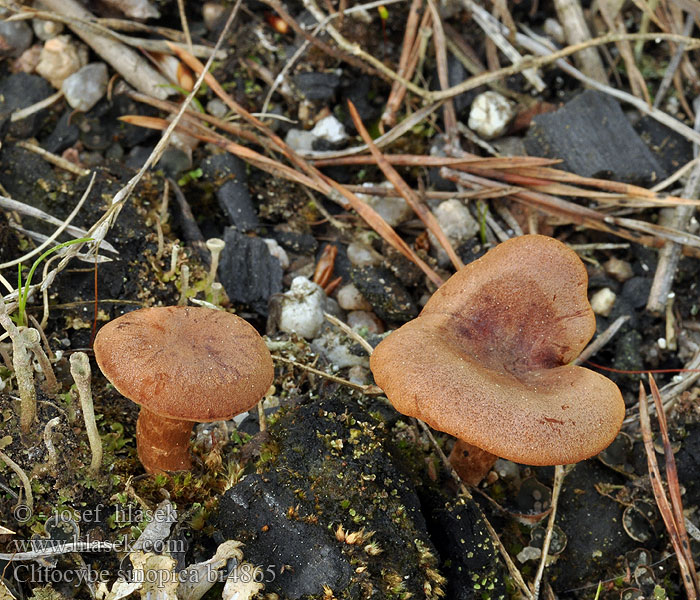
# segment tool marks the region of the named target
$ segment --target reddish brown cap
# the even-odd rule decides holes
[[[600,374],[568,364],[579,354],[595,331],[595,318],[587,299],[587,273],[578,256],[561,242],[545,236],[527,235],[504,242],[458,272],[433,295],[419,316],[393,333],[377,346],[370,360],[375,380],[398,411],[424,420],[434,428],[453,435],[498,456],[529,465],[569,464],[591,457],[605,448],[618,433],[624,416],[624,402],[616,385]]]
[[[141,309],[121,316],[102,327],[95,338],[94,349],[97,362],[103,373],[121,394],[159,415],[195,422],[206,422],[228,419],[253,407],[267,391],[273,380],[273,363],[265,343],[253,327],[238,316],[222,311],[200,307],[174,306]]]

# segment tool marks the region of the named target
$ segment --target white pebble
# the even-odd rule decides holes
[[[298,129],[290,129],[285,138],[285,143],[294,150],[298,152],[307,152],[313,150],[313,143],[316,138],[312,132]]]
[[[359,267],[370,265],[378,265],[381,261],[381,257],[371,249],[364,245],[356,242],[353,242],[348,245],[347,254],[348,258],[352,264]]]
[[[479,230],[479,225],[465,206],[458,199],[451,199],[441,203],[433,212],[441,228],[454,248],[458,247],[463,242],[473,237]],[[438,260],[441,265],[448,263],[448,258],[446,253],[442,248],[433,234],[429,233],[430,242],[433,247],[438,249]]]
[[[606,287],[601,289],[594,294],[590,301],[591,306],[595,314],[596,314],[606,317],[610,315],[616,299],[616,294],[611,289]]]
[[[290,262],[287,254],[285,250],[278,244],[276,240],[267,238],[262,240],[266,243],[270,255],[278,259],[283,270],[286,270],[289,266]]]
[[[66,78],[63,82],[61,88],[69,105],[73,108],[82,112],[86,112],[93,108],[97,103],[106,93],[109,79],[106,65],[100,62],[88,64],[75,73]]]
[[[340,307],[344,310],[350,311],[359,310],[371,310],[372,306],[359,291],[354,284],[350,283],[339,289],[337,295],[337,300]]]
[[[468,123],[469,128],[475,131],[482,138],[488,140],[495,138],[502,134],[514,116],[515,112],[513,106],[504,96],[492,91],[487,91],[477,96],[471,105]]]
[[[357,196],[373,208],[390,226],[395,227],[412,218],[414,215],[413,211],[404,199],[400,197],[390,197],[380,196],[358,193]],[[393,186],[388,182],[383,182],[380,184],[364,183],[363,187],[373,186],[374,187],[385,187],[393,190]]]
[[[629,263],[620,259],[614,257],[610,259],[603,265],[606,273],[617,280],[623,282],[633,277],[634,274]]]
[[[351,351],[351,346],[356,343],[349,339],[343,334],[337,330],[333,329],[328,329],[320,336],[315,339],[311,342],[311,347],[313,351],[325,357],[336,370],[348,367],[358,366],[369,367],[369,359],[366,353],[356,354]]]
[[[370,333],[375,334],[383,333],[384,328],[381,322],[375,314],[371,312],[358,310],[349,312],[347,318],[347,323],[353,330],[358,331],[364,328]]]
[[[283,294],[283,298],[279,323],[280,330],[289,333],[295,333],[307,339],[312,339],[318,335],[324,322],[324,308],[325,294],[322,288],[305,277],[296,277],[292,282],[290,290]]]
[[[348,137],[343,124],[333,115],[330,115],[320,120],[319,120],[311,131],[312,134],[317,138],[323,139],[333,145],[341,144],[346,141]]]

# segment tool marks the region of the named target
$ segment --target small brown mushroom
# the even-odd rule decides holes
[[[190,469],[189,440],[194,423],[226,420],[255,406],[271,385],[274,373],[272,359],[264,342],[252,326],[233,314],[202,307],[177,306],[149,308],[128,313],[108,323],[97,334],[94,345],[95,357],[102,372],[120,393],[141,406],[136,432],[138,455],[148,473]]]
[[[574,463],[599,453],[615,438],[624,417],[624,403],[617,385],[598,373],[569,364],[580,353],[595,331],[595,318],[587,299],[587,273],[577,254],[560,242],[547,236],[527,235],[504,242],[454,275],[432,296],[419,316],[391,334],[376,347],[370,362],[376,381],[399,412],[422,419],[432,427],[459,438],[450,459],[467,483],[477,484],[499,456],[528,465],[554,465]]]

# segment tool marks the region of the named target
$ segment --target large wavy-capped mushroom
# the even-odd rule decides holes
[[[376,381],[399,412],[422,419],[434,428],[459,438],[450,459],[465,480],[476,485],[499,457],[530,465],[554,465],[574,463],[598,454],[616,437],[624,417],[624,402],[616,385],[602,375],[571,364],[595,332],[595,318],[587,299],[587,272],[577,255],[561,242],[545,236],[529,235],[507,240],[456,273],[432,296],[419,316],[388,336],[374,351],[370,363]]]
[[[138,455],[148,473],[190,469],[189,440],[194,423],[227,420],[254,407],[271,385],[274,373],[271,356],[263,340],[252,326],[236,315],[203,307],[173,306],[142,309],[125,314],[102,327],[95,338],[94,349],[97,362],[103,373],[120,393],[141,406],[136,432]]]

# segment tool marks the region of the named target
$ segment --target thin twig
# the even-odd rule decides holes
[[[356,384],[337,376],[325,372],[297,361],[274,354],[272,356],[273,360],[294,366],[302,369],[308,372],[342,385],[359,391],[366,395],[373,396],[383,395],[384,391],[374,385],[368,385]]]
[[[575,466],[555,465],[555,471],[552,492],[550,507],[550,512],[545,535],[542,547],[542,553],[538,569],[533,584],[533,596],[534,600],[538,600],[539,597],[540,587],[545,568],[552,537],[557,511],[559,497],[565,477],[569,470]]]
[[[329,313],[324,312],[324,316],[328,321],[342,330],[346,335],[354,340],[362,346],[369,355],[371,355],[373,351],[373,347],[364,338],[342,321]]]
[[[630,317],[629,315],[624,315],[619,317],[600,334],[596,338],[593,342],[588,345],[574,361],[574,364],[579,365],[583,363],[593,356],[605,346],[611,340],[621,327]]]

